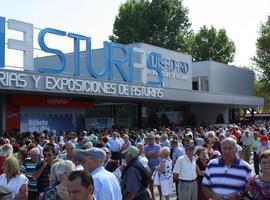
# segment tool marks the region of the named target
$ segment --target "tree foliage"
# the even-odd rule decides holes
[[[229,39],[226,33],[225,29],[216,30],[212,25],[210,29],[209,29],[205,26],[203,26],[198,32],[197,34],[194,34],[191,44],[191,51],[190,53],[193,57],[195,61],[212,60],[227,64],[228,63],[233,62],[235,53],[235,46],[233,41]]]
[[[259,75],[259,79],[262,81],[261,84],[267,84],[263,87],[268,87],[269,90],[270,86],[270,41],[270,15],[266,23],[261,25],[260,30],[260,35],[258,39],[257,38],[256,48],[257,46],[256,55],[253,59],[254,62],[255,60],[256,68],[258,68],[260,72]]]
[[[170,49],[175,50],[187,51],[188,47],[188,38],[191,32],[190,29],[191,24],[189,22],[188,15],[188,11],[183,5],[181,0],[151,0],[153,1],[145,0],[126,0],[128,1],[120,6],[119,13],[115,20],[114,24],[113,33],[114,35],[110,36],[110,39],[114,42],[125,44],[136,42],[143,42],[154,45]]]
[[[258,80],[260,81],[256,81],[255,84],[256,96],[259,96],[264,97],[264,105],[259,107],[259,112],[270,112],[270,98],[269,87],[268,89],[269,85],[267,82],[268,81],[262,80]]]

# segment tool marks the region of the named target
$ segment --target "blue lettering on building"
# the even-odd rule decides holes
[[[0,17],[0,68],[3,68],[5,65],[5,19],[4,17]]]
[[[161,71],[165,71],[177,73],[182,74],[187,74],[189,70],[189,64],[186,62],[185,62],[178,60],[167,58],[163,58],[161,55],[161,54],[155,52],[151,52],[148,54],[147,61],[147,65],[148,69],[156,71],[159,75],[161,72]]]
[[[157,80],[155,81],[148,81],[147,84],[156,85],[162,85],[163,81],[162,68],[160,63],[161,59],[161,54],[155,52],[151,52],[148,54],[147,63],[147,68],[156,72],[158,76]]]
[[[38,35],[38,42],[40,47],[44,52],[55,55],[59,58],[59,62],[54,66],[42,66],[35,69],[39,72],[50,74],[61,74],[67,69],[67,55],[58,49],[52,48],[46,45],[45,40],[46,35],[48,34],[71,38],[73,41],[73,57],[74,63],[73,76],[80,76],[80,68],[81,64],[80,53],[80,43],[84,41],[86,46],[85,55],[85,63],[86,69],[90,77],[97,79],[115,80],[120,77],[121,81],[133,83],[134,79],[133,56],[134,56],[133,47],[109,42],[104,42],[104,65],[101,71],[96,71],[93,65],[91,42],[91,38],[86,36],[73,33],[68,33],[64,31],[51,28],[45,28],[40,31]],[[164,73],[170,73],[174,75],[188,74],[189,70],[189,63],[180,60],[162,57],[161,53],[153,52],[147,52],[147,68],[156,74],[156,80],[147,81],[147,84],[152,85],[163,85]],[[0,16],[0,69],[5,67],[5,18]],[[116,77],[116,72],[120,76]]]
[[[57,35],[61,36],[65,36],[66,34],[66,32],[60,30],[49,28],[45,28],[39,32],[38,38],[38,42],[40,46],[43,51],[49,53],[54,54],[59,57],[60,61],[60,62],[59,66],[54,67],[56,68],[46,67],[46,66],[38,68],[38,71],[44,73],[56,74],[61,73],[65,70],[66,64],[66,59],[65,54],[61,51],[57,49],[53,49],[46,46],[44,39],[46,34],[48,33]]]

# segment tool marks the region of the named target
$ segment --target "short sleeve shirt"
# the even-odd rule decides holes
[[[146,145],[144,148],[145,153],[150,152],[160,153],[161,148],[160,145],[156,144],[152,145]],[[159,165],[160,161],[160,157],[153,158],[149,158],[148,156],[148,163],[149,167],[153,170]]]
[[[0,177],[0,185],[3,186],[7,187],[12,193],[13,196],[17,195],[19,192],[22,185],[27,184],[28,184],[28,179],[25,175],[21,174],[14,177],[10,179],[10,180],[7,184],[7,181],[6,174],[2,174]]]
[[[39,178],[37,180],[37,184],[38,192],[43,192],[46,187],[49,186],[50,180],[49,182],[49,177],[51,166],[47,165],[45,169],[43,171]],[[43,164],[42,162],[41,162],[37,164],[36,169],[37,170],[41,168]]]

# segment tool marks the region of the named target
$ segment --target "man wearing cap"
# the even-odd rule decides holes
[[[118,200],[122,199],[121,190],[119,183],[115,175],[105,169],[103,166],[106,156],[105,151],[100,148],[99,148],[94,147],[89,149],[77,151],[75,156],[79,158],[82,161],[84,169],[85,170],[91,174],[93,178],[95,187],[94,192],[94,197],[98,200]]]
[[[193,156],[195,148],[194,144],[190,143],[185,146],[185,148],[186,154],[178,158],[175,164],[173,171],[174,176],[175,180],[178,180],[178,186],[177,191],[178,189],[179,200],[197,200],[198,192],[198,188],[196,180],[197,176],[196,169],[196,162]]]
[[[143,166],[139,161],[138,158],[140,153],[137,147],[133,146],[130,146],[125,150],[123,152],[125,155],[125,159],[127,163],[127,165],[123,172],[122,179],[122,184],[123,200],[150,200],[150,197],[147,190],[148,183],[147,179],[148,179],[146,172]]]

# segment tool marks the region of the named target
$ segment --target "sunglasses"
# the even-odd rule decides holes
[[[51,154],[44,154],[44,157],[51,157],[53,155]]]

